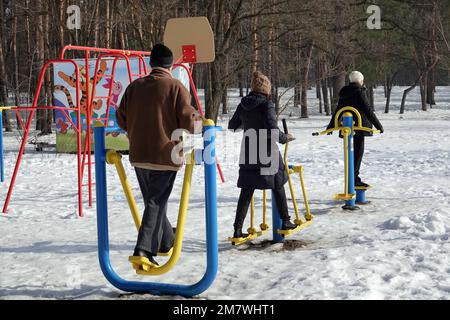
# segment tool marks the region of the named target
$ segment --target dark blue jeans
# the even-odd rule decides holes
[[[174,235],[172,227],[167,217],[167,204],[176,178],[177,172],[173,171],[158,171],[139,168],[135,168],[139,184],[143,197],[145,205],[145,210],[143,215],[142,222],[137,241],[136,248],[149,252],[156,257],[158,252],[167,252],[172,248],[174,240]]]

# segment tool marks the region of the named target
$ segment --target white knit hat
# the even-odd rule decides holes
[[[364,76],[361,72],[357,71],[354,71],[349,74],[349,78],[350,82],[354,83],[358,83],[362,85],[364,82]]]

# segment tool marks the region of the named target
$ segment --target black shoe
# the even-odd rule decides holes
[[[235,229],[233,237],[235,239],[244,238],[248,237],[248,234],[246,234],[242,233],[242,229]]]
[[[365,183],[360,180],[356,180],[358,181],[355,181],[355,187],[363,187],[368,188],[369,186],[369,185]]]
[[[282,224],[281,230],[292,230],[297,228],[297,225],[293,223],[289,220],[284,220]]]
[[[157,266],[159,266],[159,264],[153,259],[154,255],[147,251],[139,249],[136,248],[133,254],[133,256],[138,257],[144,257],[148,258],[149,261]]]
[[[175,243],[176,227],[173,227],[172,229],[174,237],[172,241],[171,247],[168,249],[164,248],[160,248],[159,254],[165,255],[169,254],[169,253],[173,248]]]

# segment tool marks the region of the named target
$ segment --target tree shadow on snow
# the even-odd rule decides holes
[[[21,247],[0,247],[0,253],[44,253],[67,254],[94,253],[98,251],[98,245],[75,244],[71,244],[57,245],[52,242],[46,241],[48,242],[38,242],[33,244],[33,245]],[[131,251],[134,247],[134,245],[122,244],[119,245],[111,244],[110,248],[112,252],[113,251]]]

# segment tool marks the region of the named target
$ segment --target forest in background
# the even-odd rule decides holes
[[[394,85],[406,86],[400,110],[403,114],[408,93],[420,86],[422,101],[421,109],[425,111],[439,102],[433,100],[436,85],[450,85],[450,0],[371,0],[165,0],[0,0],[0,105],[17,105],[30,103],[37,81],[37,76],[45,61],[56,57],[65,44],[149,51],[155,43],[162,42],[165,25],[168,19],[178,17],[207,16],[215,33],[216,59],[213,63],[197,66],[194,75],[197,86],[205,90],[206,116],[213,119],[228,112],[227,93],[228,88],[239,88],[241,96],[247,93],[252,72],[258,69],[270,76],[273,86],[272,98],[280,115],[288,105],[280,103],[281,98],[290,93],[289,103],[301,109],[301,118],[308,118],[307,90],[315,87],[321,113],[331,114],[340,89],[345,85],[347,73],[355,68],[365,74],[369,95],[373,102],[373,88],[383,85],[387,99],[383,111],[389,112],[391,90]],[[35,127],[44,134],[51,133],[53,110],[40,110]],[[68,30],[67,25],[67,7],[77,5],[81,10],[81,25],[79,30]],[[372,4],[381,7],[381,29],[368,29],[368,21],[372,15],[368,9]],[[49,71],[45,78],[45,86],[40,95],[40,104],[52,104],[52,76]],[[15,127],[9,113],[4,111],[4,127],[9,131]]]

